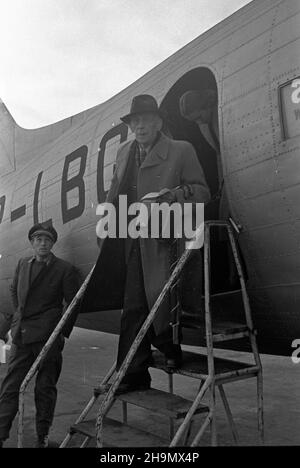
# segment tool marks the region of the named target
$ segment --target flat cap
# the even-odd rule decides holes
[[[29,230],[28,235],[28,239],[31,240],[34,236],[41,235],[45,235],[49,237],[54,243],[57,241],[58,236],[57,232],[54,228],[54,227],[48,224],[43,223],[40,223],[36,224]]]

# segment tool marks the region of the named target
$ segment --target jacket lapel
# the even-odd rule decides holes
[[[140,168],[140,169],[144,169],[148,167],[154,166],[162,163],[162,161],[167,159],[169,150],[169,142],[167,138],[162,134],[159,140],[158,141],[150,151],[144,161]]]
[[[119,155],[117,167],[116,165],[116,175],[119,182],[120,183],[121,183],[127,170],[128,164],[130,157],[134,156],[135,151],[136,143],[135,141],[130,141],[127,145],[123,147]]]
[[[49,262],[39,273],[29,287],[29,289],[36,287],[49,271],[52,267],[55,261],[56,257],[52,254]],[[30,276],[29,279],[30,281]]]
[[[135,149],[135,141],[130,141],[122,147],[118,156],[115,172],[110,189],[109,190],[106,198],[106,202],[113,203],[116,197],[120,192],[123,183],[126,177],[129,160],[133,153]]]
[[[29,259],[31,260],[26,261],[23,268],[22,275],[19,280],[20,280],[22,287],[19,289],[21,289],[22,299],[20,302],[24,305],[30,288],[30,277],[32,265],[34,258]]]

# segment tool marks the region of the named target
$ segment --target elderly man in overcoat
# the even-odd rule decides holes
[[[118,209],[120,195],[127,195],[127,205],[141,200],[150,193],[158,193],[158,202],[198,203],[206,203],[211,197],[202,169],[192,146],[189,142],[172,140],[161,132],[163,120],[155,98],[149,95],[139,95],[133,98],[129,114],[120,119],[130,127],[135,136],[135,140],[126,142],[118,150],[114,175],[106,201],[112,204]],[[89,284],[82,304],[85,311],[119,309],[123,308],[118,351],[117,368],[119,368],[126,356],[134,339],[170,275],[171,251],[171,244],[155,238],[124,239],[107,237],[99,240],[100,252],[94,273]],[[151,343],[165,354],[167,362],[171,367],[179,364],[181,353],[180,346],[172,342],[172,330],[170,326],[170,297],[166,297],[149,331],[137,351],[119,388],[118,393],[149,388],[151,379],[147,368],[151,362]]]

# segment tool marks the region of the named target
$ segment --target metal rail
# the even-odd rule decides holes
[[[204,265],[205,287],[205,315],[208,373],[199,377],[202,381],[197,395],[182,423],[174,436],[171,426],[171,447],[177,446],[182,437],[189,431],[192,418],[203,397],[207,390],[209,391],[209,412],[204,422],[195,436],[191,446],[197,446],[206,428],[211,425],[212,446],[217,444],[217,437],[215,413],[215,387],[218,386],[228,419],[235,443],[239,442],[238,437],[226,396],[223,387],[224,383],[245,378],[256,375],[257,381],[258,427],[262,442],[264,425],[263,415],[262,376],[262,367],[257,347],[251,314],[250,306],[243,273],[231,226],[228,222],[218,221],[208,221],[197,229],[194,241],[190,242],[175,265],[168,280],[162,290],[135,339],[127,355],[108,390],[103,400],[98,413],[96,423],[96,439],[97,447],[103,447],[103,421],[114,401],[114,396],[140,344],[152,323],[168,291],[174,287],[180,275],[185,264],[191,255],[194,248],[199,248],[199,240],[204,228]],[[215,226],[227,228],[228,235],[239,277],[244,308],[247,330],[255,360],[255,364],[251,368],[241,369],[216,375],[214,367],[213,344],[211,308],[210,279],[210,228]],[[25,378],[20,389],[19,408],[18,447],[22,447],[23,429],[24,395],[25,389],[37,370],[40,363],[44,358],[83,294],[94,269],[93,268],[52,334],[35,362]],[[97,397],[93,396],[75,423],[81,422],[95,402]],[[107,383],[115,369],[115,365],[103,380],[102,385]],[[71,436],[69,433],[60,447],[65,447]],[[86,446],[89,436],[83,442],[82,447]],[[237,338],[236,333],[231,338]]]
[[[78,424],[83,421],[86,416],[95,403],[98,398],[99,395],[94,394],[91,398],[82,412],[76,420],[74,424],[74,425]],[[101,382],[100,386],[102,386],[106,385],[115,371],[117,362],[115,362],[103,379]],[[66,436],[62,443],[60,444],[59,448],[65,448],[67,445],[72,436],[73,435],[69,432]],[[86,437],[83,443],[80,448],[82,448],[86,445],[90,438]]]

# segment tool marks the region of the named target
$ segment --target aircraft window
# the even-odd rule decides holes
[[[283,138],[286,140],[294,137],[300,135],[300,77],[290,81],[279,88],[280,97],[281,117]]]

